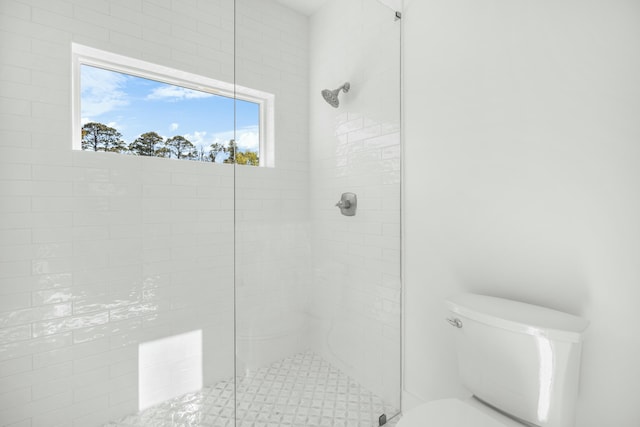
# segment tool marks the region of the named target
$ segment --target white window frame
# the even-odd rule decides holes
[[[275,167],[275,126],[274,95],[269,93],[233,84],[133,58],[74,43],[72,43],[72,148],[76,150],[82,150],[81,128],[81,83],[80,79],[81,65],[86,65],[157,81],[204,92],[259,104],[259,167]]]

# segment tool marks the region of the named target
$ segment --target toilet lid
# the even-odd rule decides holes
[[[443,399],[426,403],[415,408],[407,412],[401,419],[397,427],[522,427],[522,424],[508,418],[489,408],[481,409],[473,405],[468,402],[457,399]]]

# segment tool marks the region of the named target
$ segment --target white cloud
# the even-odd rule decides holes
[[[121,74],[110,71],[88,66],[83,66],[82,70],[81,81],[82,90],[81,97],[82,120],[92,121],[92,119],[106,113],[129,104],[126,93],[122,90],[126,84],[128,78]]]
[[[205,131],[194,131],[194,133],[189,133],[184,135],[184,137],[195,145],[198,146],[207,146],[211,144],[211,142],[207,142],[205,139],[207,132]]]
[[[179,124],[177,123],[171,123],[169,127],[170,130],[173,131],[177,130],[179,128]]]
[[[259,138],[259,131],[258,127],[252,127],[248,128],[242,129],[237,130],[236,135],[236,141],[238,146],[241,150],[258,151],[260,139]]]
[[[212,135],[209,139],[210,140],[209,144],[215,143],[219,143],[225,145],[232,139],[234,138],[234,132],[232,131],[227,131],[225,132],[219,132]]]
[[[214,96],[213,94],[176,86],[162,86],[154,89],[147,95],[146,99],[151,100],[159,100],[176,101],[186,99],[208,98]]]

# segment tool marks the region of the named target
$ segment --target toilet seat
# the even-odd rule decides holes
[[[397,427],[523,427],[523,424],[517,422],[473,400],[464,401],[459,399],[444,399],[428,402],[413,409],[404,414]]]

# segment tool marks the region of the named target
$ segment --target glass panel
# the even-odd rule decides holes
[[[12,22],[6,34],[12,41],[3,45],[2,61],[9,74],[3,73],[2,93],[12,99],[12,108],[3,112],[3,155],[0,161],[2,196],[0,245],[0,424],[4,426],[179,426],[212,425],[218,419],[234,424],[234,262],[233,165],[118,154],[118,144],[100,145],[98,153],[72,149],[72,140],[80,135],[70,117],[81,97],[78,75],[77,44],[123,57],[225,82],[234,87],[233,0],[189,1],[103,1],[69,0],[62,2],[1,2],[1,22]],[[162,137],[194,135],[188,139],[197,146],[199,134],[205,147],[216,140],[216,132],[234,135],[233,100],[227,102],[227,124],[214,126],[219,113],[206,110],[207,95],[196,109],[187,106],[190,93],[180,87],[104,72],[91,83],[101,93],[88,117],[118,131],[128,145],[145,132],[155,132]],[[144,102],[163,89],[185,98],[172,102]],[[134,91],[126,85],[134,78],[139,86]],[[110,130],[99,137],[117,136]]]
[[[395,11],[377,0],[328,0],[313,9],[308,2],[265,0],[236,0],[236,84],[272,93],[275,97],[275,167],[257,170],[236,165],[236,334],[237,424],[250,421],[296,426],[343,425],[375,426],[399,413],[400,397],[400,23],[395,18]],[[344,192],[356,194],[355,215],[342,215],[337,204]],[[343,205],[346,214],[352,213],[354,206]]]
[[[90,299],[109,311],[107,364],[108,368],[109,406],[103,421],[112,420],[111,426],[204,425],[210,421],[233,422],[234,413],[234,297],[233,164],[227,160],[233,156],[235,99],[212,93],[217,87],[204,87],[200,81],[190,81],[191,74],[220,82],[223,87],[233,87],[233,0],[214,2],[170,2],[156,7],[146,2],[140,27],[154,36],[161,49],[144,48],[142,59],[177,71],[174,77],[185,82],[185,86],[144,77],[144,71],[118,76],[124,83],[117,87],[126,101],[101,114],[101,121],[121,133],[129,155],[110,153],[76,152],[78,157],[107,172],[107,182],[89,186],[90,197],[97,191],[106,192],[107,209],[115,221],[105,241],[94,241],[86,248],[108,258],[105,270],[94,272],[107,293]],[[163,37],[161,28],[146,29],[146,17],[154,22],[162,19],[171,34]],[[104,69],[99,70],[101,82],[106,80]]]
[[[288,417],[280,407],[288,386],[280,377],[282,373],[268,372],[269,368],[285,359],[302,353],[309,348],[306,344],[307,324],[306,302],[309,294],[310,264],[308,180],[308,87],[307,18],[284,7],[274,0],[236,1],[236,81],[237,85],[273,94],[275,110],[266,124],[275,134],[271,168],[252,168],[236,165],[236,324],[238,425],[251,420],[274,420],[278,417]]]

